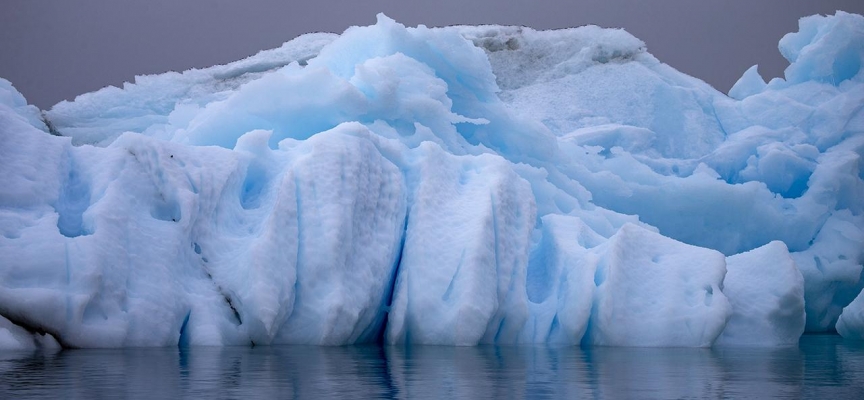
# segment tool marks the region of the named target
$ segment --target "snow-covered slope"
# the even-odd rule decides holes
[[[96,347],[299,343],[335,345],[381,340],[393,344],[551,343],[647,346],[791,345],[802,332],[838,330],[846,337],[864,337],[861,315],[864,247],[864,17],[840,13],[801,19],[799,32],[784,36],[779,48],[791,63],[784,78],[765,83],[754,66],[727,95],[654,59],[642,42],[622,30],[585,27],[554,31],[499,26],[407,28],[382,15],[375,26],[351,28],[341,35],[311,34],[227,66],[135,78],[137,82],[80,96],[40,114],[5,80],[0,87],[0,349],[45,346]]]

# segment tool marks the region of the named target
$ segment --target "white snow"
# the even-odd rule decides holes
[[[857,340],[864,340],[864,292],[862,292],[847,306],[844,309],[837,322],[836,326],[838,333],[845,338]]]
[[[410,343],[471,345],[515,341],[527,316],[525,280],[530,239],[536,213],[528,182],[518,176],[502,158],[490,155],[475,157],[449,155],[432,143],[423,143],[416,151],[416,176],[410,177],[417,183],[408,213],[409,217],[399,272],[395,285],[386,338],[390,343]]]
[[[723,291],[729,299],[732,306],[733,313],[722,334],[717,341],[719,345],[793,346],[797,344],[805,326],[804,289],[804,281],[801,273],[782,242],[774,241],[759,248],[726,258],[727,273],[723,282]]]
[[[729,301],[720,289],[726,270],[725,258],[720,252],[684,244],[632,224],[627,224],[604,244],[593,281],[597,285],[586,342],[590,344],[612,346],[670,346],[709,347],[724,328],[731,312]]]
[[[803,18],[798,31],[782,38],[779,51],[791,62],[784,78],[764,82],[754,65],[726,95],[656,60],[641,41],[622,30],[591,26],[552,31],[500,26],[408,28],[380,14],[376,25],[350,28],[342,34],[308,34],[234,64],[136,78],[135,82],[82,95],[43,112],[27,103],[8,81],[0,79],[0,348],[295,344],[335,345],[368,342],[457,345],[534,343],[632,346],[793,345],[802,332],[838,331],[847,338],[864,337],[861,293],[864,280],[864,17],[839,11],[834,15]]]

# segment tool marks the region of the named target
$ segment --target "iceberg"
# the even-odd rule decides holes
[[[724,292],[732,304],[733,314],[715,343],[721,345],[778,346],[791,346],[796,344],[805,327],[804,280],[802,275],[783,242],[773,241],[759,248],[726,258],[727,273],[723,282]]]
[[[859,294],[849,305],[844,308],[836,324],[837,331],[845,338],[849,338],[857,340],[864,340],[864,294]]]
[[[599,261],[594,278],[596,289],[586,342],[596,345],[614,346],[671,347],[675,346],[698,347],[709,347],[722,332],[732,312],[728,299],[720,290],[726,270],[725,257],[717,251],[685,244],[632,224],[626,224],[608,240],[603,256]]]
[[[381,14],[375,25],[350,28],[341,34],[309,34],[228,65],[135,78],[134,82],[85,94],[42,111],[29,104],[8,80],[0,84],[0,349],[294,344],[335,345],[376,342],[397,345],[530,344],[632,346],[791,346],[803,332],[837,331],[846,338],[864,338],[864,72],[864,17],[839,11],[835,15],[806,17],[780,41],[780,52],[791,62],[783,77],[765,82],[754,65],[727,95],[658,61],[640,40],[622,30],[591,26],[549,31],[503,26],[406,27]]]

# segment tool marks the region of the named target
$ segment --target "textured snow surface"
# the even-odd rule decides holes
[[[499,26],[407,28],[380,14],[374,26],[350,28],[342,34],[308,34],[234,64],[137,78],[135,82],[82,95],[43,112],[28,104],[8,81],[0,79],[0,348],[301,344],[335,345],[366,342],[457,345],[534,343],[635,346],[794,345],[803,331],[837,331],[849,338],[864,338],[864,162],[864,17],[840,12],[801,19],[799,31],[780,40],[780,52],[791,62],[784,79],[763,80],[754,65],[726,95],[656,60],[641,41],[622,30],[590,26],[552,31]]]
[[[724,290],[732,305],[733,313],[717,343],[724,345],[795,345],[804,330],[805,324],[804,291],[804,281],[801,273],[782,242],[775,241],[753,250],[726,258],[727,272],[723,282]]]
[[[862,292],[848,306],[844,308],[843,312],[838,320],[836,327],[839,333],[846,338],[861,340],[864,340],[864,292]]]

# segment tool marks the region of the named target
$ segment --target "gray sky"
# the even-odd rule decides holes
[[[645,41],[651,53],[679,70],[702,79],[725,92],[750,65],[758,64],[765,79],[780,75],[787,64],[777,50],[777,42],[785,33],[797,30],[797,19],[815,13],[829,14],[837,9],[864,14],[864,0],[736,0],[714,1],[682,0],[627,1],[623,0],[542,0],[526,1],[504,0],[443,0],[424,2],[385,0],[319,0],[306,2],[270,0],[140,0],[0,0],[0,76],[11,81],[32,103],[45,109],[62,100],[109,85],[118,85],[139,75],[227,63],[276,46],[301,34],[314,31],[340,32],[352,25],[374,24],[376,13],[381,11],[405,25],[497,24],[522,25],[544,29],[594,24],[606,27],[621,27]]]

